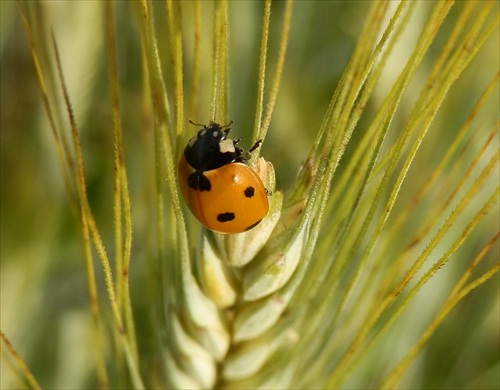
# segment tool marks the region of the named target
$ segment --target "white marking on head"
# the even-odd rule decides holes
[[[219,148],[221,153],[235,153],[235,149],[233,141],[231,139],[227,139],[225,140],[221,140],[219,143]]]

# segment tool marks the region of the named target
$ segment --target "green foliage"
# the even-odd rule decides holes
[[[497,2],[254,2],[150,1],[131,2],[2,2],[2,203],[2,388],[465,388],[496,388],[499,379],[498,200],[499,43]],[[183,204],[178,187],[177,160],[196,129],[187,121],[233,123],[232,135],[246,148],[259,139],[265,140],[250,161],[269,189],[270,212],[260,225],[244,234],[220,235],[202,228]]]

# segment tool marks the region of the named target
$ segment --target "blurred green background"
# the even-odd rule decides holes
[[[1,327],[44,387],[57,388],[92,386],[92,351],[86,347],[91,341],[88,297],[78,216],[66,195],[26,36],[24,32],[17,3],[13,1],[0,1],[1,97],[0,203],[1,253]],[[370,2],[299,1],[295,4],[290,41],[282,84],[269,134],[261,154],[273,162],[277,173],[277,187],[285,189],[293,182],[298,168],[307,156],[332,94],[355,45]],[[94,1],[40,2],[39,7],[48,26],[54,29],[70,94],[81,134],[89,199],[109,254],[113,252],[113,144],[102,5]],[[144,94],[140,46],[132,4],[116,3],[118,45],[117,50],[126,161],[130,186],[134,229],[131,278],[132,296],[137,313],[147,312],[151,291],[141,288],[151,275],[147,265],[150,223],[147,216],[151,206],[151,183],[154,178],[151,151],[152,133],[143,104]],[[447,365],[442,351],[479,357],[477,386],[486,388],[498,384],[499,304],[498,275],[482,288],[479,296],[472,294],[460,308],[452,313],[418,362],[421,384],[426,387],[475,387],[475,374],[468,372],[468,361]],[[234,133],[243,139],[242,145],[248,148],[255,115],[256,85],[263,5],[253,1],[239,1],[230,3],[230,60],[229,111]],[[499,39],[495,36],[458,82],[433,127],[448,128],[450,140],[499,66]],[[208,122],[211,76],[212,3],[202,2],[203,37],[201,46],[208,63],[201,76],[202,89],[195,99],[194,122]],[[409,52],[404,48],[416,38],[410,35],[422,26],[417,24],[401,41],[401,47],[391,59],[384,78],[358,127],[366,127]],[[430,132],[414,169],[428,170],[450,141]],[[438,53],[437,47],[426,59],[409,93],[392,125],[396,128],[406,119],[413,100],[420,92],[419,84]],[[268,67],[274,70],[283,3],[274,2]],[[192,59],[190,3],[184,2],[185,60],[188,65]],[[157,35],[166,42],[163,4],[157,4]],[[2,357],[1,388],[13,388],[7,364]],[[489,102],[490,126],[498,120],[498,87],[496,97]],[[496,218],[490,218],[483,231],[492,233],[499,228]],[[465,345],[459,341],[471,333],[478,334]],[[162,55],[167,68],[170,64],[167,49],[163,48]],[[189,85],[190,67],[186,66],[186,91]],[[453,13],[444,29],[451,28]],[[99,280],[103,299],[103,283]]]

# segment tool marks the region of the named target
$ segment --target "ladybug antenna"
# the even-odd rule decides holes
[[[201,124],[195,123],[191,120],[189,120],[189,123],[193,125],[198,126],[206,127],[206,126],[205,124]]]
[[[232,125],[234,121],[232,119],[229,124],[222,126],[221,125],[221,129],[226,128]]]

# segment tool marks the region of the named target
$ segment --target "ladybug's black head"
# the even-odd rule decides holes
[[[219,131],[223,133],[227,136],[227,135],[231,129],[228,127],[232,125],[233,121],[232,121],[228,124],[223,126],[215,122],[211,122],[207,125],[194,123],[192,120],[189,120],[189,124],[190,123],[196,126],[201,126],[204,128],[199,131],[198,136],[200,135],[200,132],[207,131]]]
[[[212,141],[220,141],[226,139],[230,130],[230,128],[223,130],[219,124],[215,123],[212,123],[208,126],[204,127],[198,131],[196,138],[193,138],[190,142],[194,142],[200,139],[209,139]]]
[[[203,129],[199,130],[197,136],[192,138],[189,142],[184,151],[185,158],[191,167],[200,172],[215,169],[232,162],[236,161],[242,153],[242,150],[236,146],[237,142],[227,138],[230,128],[228,128],[232,122],[227,125],[222,126],[217,123],[211,122],[208,126],[202,125]]]
[[[221,125],[217,123],[213,122],[210,122],[208,126],[202,126],[206,129],[210,131],[211,130],[221,131],[225,133],[226,134],[228,134],[231,129],[228,127],[232,125],[233,121],[232,120],[229,124],[225,125]]]

